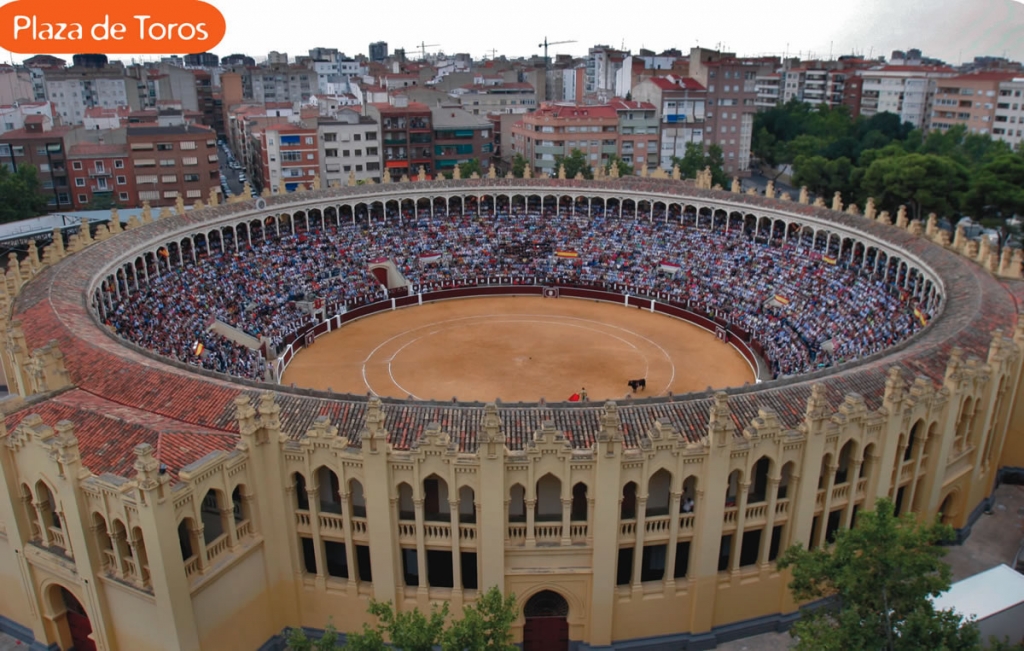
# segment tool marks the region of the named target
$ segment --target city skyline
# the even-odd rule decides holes
[[[843,4],[822,3],[811,0],[785,0],[770,7],[754,0],[724,0],[713,7],[679,8],[666,0],[646,2],[643,15],[609,21],[609,11],[583,11],[563,5],[545,8],[544,14],[508,10],[493,16],[502,25],[498,31],[487,27],[489,20],[472,18],[480,9],[467,2],[458,2],[442,11],[431,11],[430,6],[403,0],[391,6],[390,14],[402,16],[415,12],[416,20],[384,21],[368,6],[350,6],[333,21],[305,21],[305,17],[324,11],[320,3],[309,0],[292,0],[282,25],[267,25],[265,14],[251,10],[239,0],[222,0],[213,3],[226,17],[228,28],[224,41],[209,50],[221,56],[242,52],[259,60],[272,50],[302,56],[312,47],[334,47],[350,56],[367,53],[369,42],[387,41],[390,53],[402,47],[412,59],[420,57],[420,44],[427,44],[427,53],[468,53],[475,59],[505,56],[509,58],[543,55],[542,40],[575,42],[550,46],[549,55],[585,56],[589,48],[599,44],[634,51],[644,48],[658,52],[675,47],[685,53],[692,45],[720,49],[744,56],[769,55],[827,59],[849,54],[875,58],[889,56],[893,50],[920,49],[924,54],[954,65],[985,55],[1024,60],[1024,4],[1017,0],[937,0],[927,3],[910,0],[852,0]],[[149,55],[112,55],[112,59],[155,59],[178,52]],[[4,59],[20,62],[29,56],[2,51]],[[678,20],[660,20],[665,16],[679,15]]]

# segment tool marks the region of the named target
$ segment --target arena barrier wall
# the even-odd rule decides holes
[[[540,285],[531,278],[525,279],[490,277],[477,284],[457,286],[451,283],[436,283],[423,286],[415,285],[414,290],[427,289],[426,293],[416,293],[390,298],[353,308],[317,324],[308,324],[285,338],[283,352],[273,364],[274,380],[279,383],[288,366],[298,352],[308,345],[306,335],[312,333],[313,340],[357,320],[383,312],[433,302],[470,298],[520,295],[525,296],[542,296],[545,287],[557,287],[560,296],[619,304],[666,315],[697,326],[713,334],[720,328],[725,328],[724,341],[738,351],[751,367],[757,383],[764,381],[769,371],[761,345],[746,332],[729,325],[726,321],[682,305],[655,297],[631,294],[622,286],[614,286],[617,291],[597,287],[566,284]]]

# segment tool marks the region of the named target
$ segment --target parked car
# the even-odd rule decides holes
[[[239,173],[238,177],[238,181],[241,183],[245,183],[247,179],[247,177],[245,173]]]

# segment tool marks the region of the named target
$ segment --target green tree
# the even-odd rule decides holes
[[[618,175],[621,177],[634,175],[634,167],[626,163],[619,157],[615,154],[610,154],[607,162],[604,166],[604,171],[606,175],[610,174],[613,165],[618,168]],[[567,178],[572,178],[568,176],[568,169],[567,171]]]
[[[556,155],[554,163],[554,167],[556,171],[564,164],[566,178],[570,179],[575,178],[577,173],[581,173],[585,179],[593,179],[593,171],[587,160],[586,156],[580,149],[573,149],[569,156]]]
[[[724,154],[720,146],[712,143],[705,152],[700,146],[688,146],[683,157],[672,157],[671,161],[673,165],[678,165],[683,178],[695,178],[697,173],[709,167],[712,175],[712,185],[720,185],[724,188],[729,187],[731,180],[724,170]]]
[[[946,651],[972,651],[978,648],[979,634],[977,627],[951,611],[936,611],[930,598],[948,590],[951,584],[950,567],[941,560],[946,551],[938,543],[950,540],[954,533],[948,525],[920,523],[914,514],[895,517],[893,502],[885,498],[876,501],[874,510],[858,514],[856,528],[838,531],[833,547],[810,550],[794,545],[779,559],[778,567],[792,569],[791,593],[799,601],[832,598],[832,606],[805,613],[792,629],[799,651],[916,651],[920,649],[940,649]]]
[[[459,164],[460,175],[462,179],[468,179],[475,173],[482,177],[484,174],[479,160],[475,158],[467,162]]]
[[[511,169],[514,177],[519,178],[523,178],[525,173],[525,169],[528,163],[528,162],[522,154],[516,153],[512,160]]]
[[[36,217],[46,211],[47,203],[47,198],[41,194],[41,187],[35,166],[24,164],[19,166],[13,172],[5,166],[0,166],[0,223],[4,223]]]
[[[965,166],[946,156],[914,153],[903,156],[878,158],[865,170],[861,188],[866,195],[874,197],[878,205],[893,206],[906,203],[911,210],[911,218],[918,219],[930,212],[941,214],[951,214],[961,205],[962,197],[968,186],[969,172]]]
[[[1019,154],[1003,154],[978,168],[971,177],[969,189],[963,199],[963,210],[977,219],[995,218],[1002,219],[1018,214],[1024,214],[1024,157]]]
[[[294,628],[290,629],[287,641],[290,651],[337,651],[341,648],[337,645],[338,633],[332,623],[328,623],[321,638],[316,640],[310,640],[303,629],[299,628]]]
[[[504,597],[496,587],[491,587],[475,604],[465,607],[462,619],[454,622],[442,636],[441,645],[442,651],[514,651],[518,648],[512,641],[511,626],[519,615],[514,594]]]

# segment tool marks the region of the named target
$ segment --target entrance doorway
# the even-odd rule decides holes
[[[569,647],[568,604],[564,598],[556,592],[546,590],[533,595],[524,606],[525,621],[523,643],[523,651],[567,651]]]
[[[74,595],[64,588],[58,586],[61,602],[65,610],[65,614],[71,646],[68,650],[81,651],[96,651],[96,644],[90,637],[92,630],[91,624],[84,608]]]

